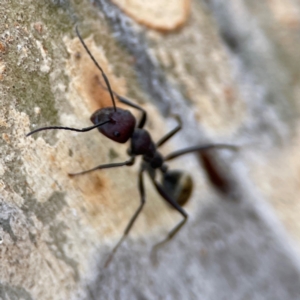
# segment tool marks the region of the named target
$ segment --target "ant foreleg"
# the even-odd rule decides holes
[[[134,155],[130,160],[123,162],[117,163],[103,164],[95,167],[91,169],[76,173],[70,173],[68,174],[71,178],[72,177],[79,175],[82,175],[87,173],[92,172],[96,170],[111,168],[125,166],[132,166],[134,163],[135,159]]]
[[[176,203],[166,192],[160,184],[151,176],[151,179],[155,187],[158,192],[162,197],[165,200],[172,206],[183,216],[183,220],[174,227],[169,233],[165,239],[153,246],[151,253],[151,257],[152,256],[156,253],[157,249],[163,245],[165,243],[173,238],[179,231],[186,222],[188,218],[188,217],[187,213],[183,210],[181,206]]]
[[[142,116],[137,127],[139,128],[143,128],[145,124],[147,118],[147,114],[145,110],[139,106],[134,103],[130,101],[126,98],[122,96],[121,96],[112,90],[112,92],[114,95],[120,102],[125,104],[129,106],[139,110],[142,112]],[[108,88],[104,86],[103,85],[99,79],[98,77],[98,82],[101,87],[107,91],[108,91]]]
[[[172,160],[173,159],[182,155],[184,155],[190,153],[199,151],[199,152],[217,148],[222,148],[231,150],[236,151],[240,148],[237,146],[232,145],[228,144],[212,144],[208,145],[196,146],[180,150],[173,152],[169,154],[164,157],[164,161]]]
[[[180,117],[178,116],[180,115],[174,115],[174,117],[178,123],[178,125],[172,130],[167,134],[160,139],[156,144],[156,146],[157,148],[161,146],[168,140],[172,137],[180,130],[181,130],[182,126],[182,122]]]
[[[144,169],[141,169],[139,173],[138,187],[139,189],[141,200],[140,206],[138,208],[130,220],[124,231],[123,235],[119,241],[113,249],[110,254],[107,260],[106,259],[105,267],[107,267],[113,258],[114,255],[117,250],[122,243],[124,241],[131,229],[138,216],[142,210],[145,203],[145,192],[143,178],[143,173]]]
[[[133,103],[124,97],[120,96],[119,95],[115,93],[115,95],[120,102],[137,109],[141,111],[142,112],[142,116],[137,127],[139,128],[143,128],[145,124],[147,118],[147,114],[145,110],[139,106]]]

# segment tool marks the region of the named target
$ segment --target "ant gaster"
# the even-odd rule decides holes
[[[101,73],[106,85],[105,89],[109,92],[112,101],[113,107],[107,107],[99,109],[93,113],[90,119],[94,125],[81,129],[57,126],[43,127],[32,131],[27,134],[28,136],[40,131],[54,129],[60,129],[81,132],[85,132],[97,128],[104,135],[115,142],[124,143],[130,140],[130,145],[128,152],[130,159],[124,162],[117,163],[103,164],[82,172],[69,174],[71,177],[85,174],[97,170],[125,166],[133,166],[136,156],[142,155],[142,160],[138,176],[138,187],[140,195],[140,205],[130,220],[121,238],[111,252],[106,262],[106,267],[112,259],[114,254],[129,233],[133,225],[143,208],[146,199],[143,178],[143,174],[147,172],[155,188],[162,198],[167,202],[182,215],[183,219],[172,229],[164,240],[154,246],[153,250],[172,238],[173,238],[186,222],[189,216],[181,206],[187,201],[191,194],[192,190],[192,183],[191,176],[181,171],[169,171],[165,162],[188,153],[200,151],[204,151],[214,148],[225,148],[234,150],[238,147],[227,144],[212,144],[196,146],[174,152],[164,157],[157,149],[161,146],[177,133],[181,128],[181,121],[179,117],[175,115],[178,124],[175,128],[159,140],[158,142],[154,143],[148,131],[143,128],[146,122],[147,116],[146,111],[142,108],[114,92],[111,87],[108,79],[104,72],[87,47],[80,34],[76,25],[76,33],[81,43],[92,60]],[[135,117],[129,111],[115,106],[115,96],[120,102],[136,109],[140,111],[142,115],[137,125]],[[156,174],[158,170],[162,175],[161,182],[156,179]]]

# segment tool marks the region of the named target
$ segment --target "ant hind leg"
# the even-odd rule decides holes
[[[188,218],[187,214],[182,207],[177,204],[165,191],[161,185],[152,177],[151,178],[151,179],[155,187],[158,192],[162,197],[165,200],[179,212],[183,217],[183,219],[170,231],[165,239],[153,246],[151,253],[151,257],[152,257],[155,262],[156,260],[156,253],[158,249],[159,248],[164,244],[170,240],[176,235],[186,222]]]
[[[138,185],[140,196],[141,202],[138,208],[130,220],[124,231],[123,235],[119,241],[113,249],[110,254],[107,260],[106,261],[104,266],[107,267],[112,260],[115,253],[120,246],[128,235],[137,218],[142,210],[145,203],[145,192],[143,179],[143,175],[144,169],[141,169],[139,173]]]

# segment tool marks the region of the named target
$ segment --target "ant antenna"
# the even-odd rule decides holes
[[[91,53],[83,40],[78,30],[78,26],[76,24],[75,28],[77,35],[81,43],[92,60],[96,66],[101,72],[103,77],[106,84],[111,97],[115,113],[116,111],[116,106],[114,96],[108,79],[103,70]]]
[[[88,127],[87,127],[80,129],[68,127],[56,126],[52,126],[39,128],[28,133],[26,136],[27,137],[37,132],[46,130],[59,129],[74,131],[79,132],[86,132],[110,122],[110,120],[108,120],[101,123]]]

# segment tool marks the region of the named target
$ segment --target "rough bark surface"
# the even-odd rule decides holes
[[[109,0],[12,1],[1,0],[0,13],[0,299],[273,299],[298,299],[300,294],[300,273],[299,254],[300,238],[299,175],[300,161],[298,156],[300,144],[299,125],[299,50],[300,4],[293,0],[253,1],[192,0],[189,18],[180,30],[164,34],[137,24]],[[84,170],[103,163],[125,161],[127,145],[119,145],[100,135],[97,130],[86,133],[59,131],[43,132],[26,138],[26,132],[42,126],[57,125],[81,128],[90,126],[89,116],[98,108],[111,105],[109,96],[99,83],[101,76],[82,47],[74,31],[76,23],[89,48],[108,76],[114,90],[142,106],[148,113],[147,127],[156,141],[176,125],[172,115],[179,114],[183,121],[183,130],[162,148],[164,155],[175,149],[211,142],[225,142],[241,146],[237,153],[221,150],[180,158],[169,164],[170,168],[183,169],[191,174],[195,185],[193,195],[185,208],[191,218],[174,239],[159,250],[156,264],[151,260],[149,254],[152,246],[166,236],[167,232],[181,219],[178,213],[165,205],[147,179],[146,184],[147,203],[128,238],[118,251],[108,268],[103,267],[110,251],[121,236],[128,221],[139,204],[137,185],[138,162],[133,167],[99,171],[81,177],[69,178],[68,173]],[[138,119],[140,113],[132,110]]]

